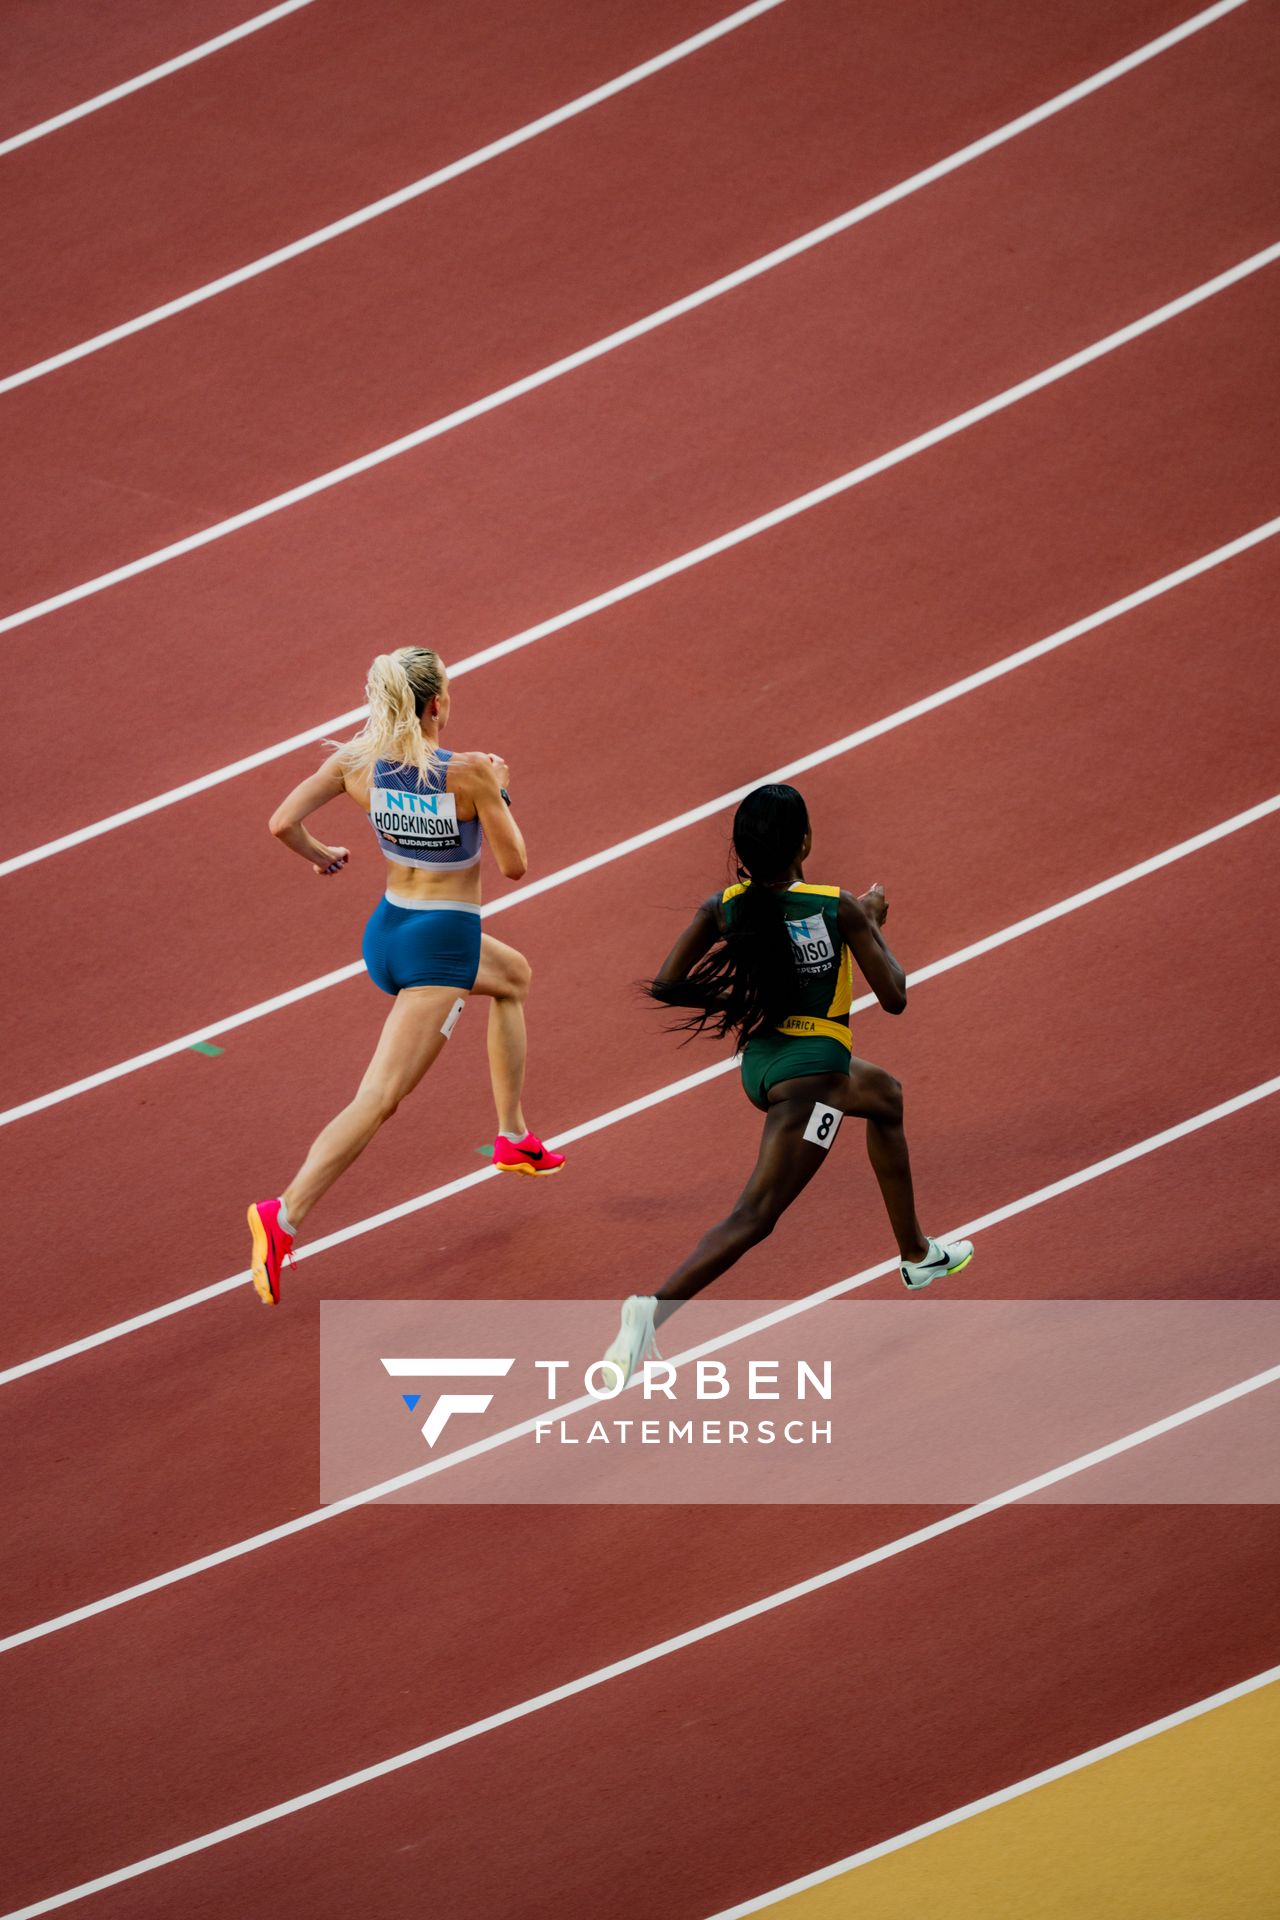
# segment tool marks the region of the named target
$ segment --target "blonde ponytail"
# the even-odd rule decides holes
[[[341,751],[345,770],[369,773],[378,759],[415,767],[421,773],[429,773],[437,764],[436,749],[425,739],[419,722],[423,709],[443,688],[443,663],[432,649],[408,647],[374,657],[367,676],[366,695],[369,711],[364,727]]]

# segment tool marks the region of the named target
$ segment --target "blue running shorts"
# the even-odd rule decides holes
[[[370,977],[381,990],[393,996],[404,988],[437,985],[470,991],[478,972],[481,938],[480,906],[453,901],[405,901],[405,897],[386,895],[381,899],[367,923],[363,939],[363,957]]]

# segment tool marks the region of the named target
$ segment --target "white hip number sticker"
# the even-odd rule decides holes
[[[816,1101],[804,1132],[804,1139],[825,1149],[829,1148],[836,1135],[843,1115],[839,1109]]]

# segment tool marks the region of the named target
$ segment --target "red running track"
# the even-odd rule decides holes
[[[590,368],[312,500],[9,635],[18,722],[38,716],[48,647],[132,659],[150,698],[147,725],[107,686],[92,725],[121,725],[103,812],[191,775],[193,664],[200,663],[200,771],[281,737],[279,685],[307,686],[312,725],[352,705],[353,630],[394,642],[432,630],[457,657],[604,590],[929,429],[1238,262],[1272,239],[1270,182],[1238,137],[1239,91],[1264,86],[1276,39],[1238,29],[1234,18],[1098,96],[831,243]],[[103,460],[86,461],[97,400],[49,415],[71,383],[108,377],[105,358],[10,397],[41,452],[0,493],[11,526],[8,612],[256,502],[498,388],[662,304],[639,289],[620,293],[590,264],[509,286],[501,307],[522,317],[469,379],[456,347],[429,385],[405,309],[400,381],[377,431],[366,383],[387,357],[348,340],[332,394],[316,390],[272,420],[273,392],[296,393],[287,370],[253,362],[252,417],[244,435],[229,430],[224,367],[211,367],[209,404],[151,424],[152,387],[129,383],[130,431]],[[14,814],[15,851],[97,816],[70,795]],[[494,263],[470,283],[474,305],[441,323],[449,340],[493,328]],[[857,185],[776,221],[780,240],[865,197]],[[880,166],[872,190],[951,150],[945,138]],[[700,217],[718,230],[755,198],[744,181],[736,201],[713,192]],[[356,403],[366,426],[339,445],[324,424]],[[406,215],[447,220],[458,203],[451,190]],[[198,501],[184,500],[193,441],[204,447]],[[1067,189],[1090,216],[1063,227],[1054,213]],[[661,291],[689,292],[715,276],[690,267]],[[715,270],[758,256],[746,230]],[[658,89],[695,84],[694,61],[659,78]],[[160,466],[137,465],[138,451],[158,427]],[[522,163],[535,174],[558,142],[533,146]],[[594,140],[590,115],[561,131],[566,140]],[[639,88],[608,111],[639,114],[648,95]],[[622,259],[653,264],[653,254],[625,240]],[[281,283],[271,275],[244,292],[266,300]],[[88,714],[71,721],[73,751],[91,727]],[[484,172],[458,184],[465,195],[488,191]],[[756,44],[747,32],[726,42],[726,58]],[[68,479],[68,467],[94,475],[87,495]],[[191,665],[175,675],[175,631]],[[996,224],[987,254],[969,236]],[[262,316],[263,336],[274,337],[280,316]],[[538,288],[560,309],[542,318]],[[325,443],[303,446],[312,419]],[[170,338],[206,322],[197,311]],[[330,271],[322,252],[306,270]]]
[[[120,559],[298,480],[412,427],[515,377],[615,327],[703,284],[953,151],[1132,50],[1178,16],[1149,0],[1117,21],[1095,4],[1083,9],[1064,40],[1005,0],[985,0],[976,13],[942,16],[915,1],[898,19],[867,13],[852,31],[836,0],[793,0],[567,125],[317,251],[33,386],[13,403],[20,446],[38,442],[51,471],[128,490],[91,550],[81,533],[57,561],[69,571],[103,549]],[[132,209],[116,156],[99,154],[87,178],[111,181],[110,219],[86,180],[86,158],[60,143],[30,150],[29,169],[61,163],[87,204],[67,255],[48,249],[49,221],[67,225],[61,182],[39,182],[15,207],[6,250],[26,265],[4,330],[6,374],[160,303],[180,259],[185,292],[481,146],[731,11],[666,4],[654,17],[632,4],[603,39],[570,7],[551,43],[528,11],[491,3],[450,30],[463,47],[438,46],[439,10],[376,9],[372,26],[324,3],[292,21],[293,34],[238,49],[256,73],[247,109],[235,51],[192,70],[186,86],[216,87],[226,125],[216,127],[218,162],[184,129],[167,135],[180,164],[157,180],[154,124],[145,128],[146,175],[173,207]],[[292,39],[324,32],[328,65],[343,72],[358,104],[355,123]],[[429,150],[394,162],[358,122],[378,100],[399,112],[381,138],[401,151],[409,118]],[[500,61],[534,103],[487,96],[483,75]],[[118,288],[94,293],[89,236]],[[141,272],[115,233],[122,222],[148,254]],[[354,177],[327,185],[314,149]],[[281,99],[308,123],[296,130],[281,124]],[[275,179],[262,149],[286,157],[286,176]],[[36,543],[50,531],[43,505],[33,519]],[[287,71],[259,72],[270,47]],[[431,72],[427,98],[408,77]],[[103,310],[86,330],[86,304]],[[993,69],[991,43],[1007,54]]]
[[[662,1835],[664,1916],[703,1916],[1251,1674],[1276,1659],[1274,1626],[1254,1591],[1275,1584],[1276,1529],[1269,1509],[1075,1509],[1002,1513],[585,1696],[94,1902],[100,1914],[388,1911],[422,1895],[467,1918],[581,1911],[651,1914],[651,1835]],[[470,682],[467,720],[514,744],[538,857],[572,858],[911,700],[1242,532],[1276,510],[1265,471],[1268,286],[1258,280],[1065,385],[777,535]],[[15,1902],[39,1897],[515,1703],[920,1524],[919,1511],[654,1514],[461,1510],[348,1515],[9,1653],[20,1854],[4,1886]],[[1108,95],[1057,152],[1011,149],[983,195],[965,176],[856,235],[859,252],[814,259],[696,322],[670,361],[662,338],[540,398],[521,427],[591,453],[558,505],[576,546],[541,563],[561,605],[700,538],[700,511],[747,513],[814,482],[824,446],[856,460],[1107,329],[1266,241],[1254,78],[1253,8],[1181,70],[1182,154],[1161,86],[1148,95],[1145,169]],[[303,1265],[274,1318],[238,1293],[7,1388],[7,1625],[24,1627],[311,1506],[316,1300],[321,1292],[616,1295],[660,1272],[730,1194],[756,1126],[728,1077],[581,1144],[565,1181],[532,1195],[490,1183]],[[804,778],[831,875],[890,881],[898,947],[917,966],[1266,797],[1278,693],[1267,636],[1277,560],[1268,545],[1068,649]],[[1278,1036],[1261,933],[1276,917],[1275,819],[919,988],[906,1023],[864,1020],[862,1045],[902,1073],[929,1218],[951,1223],[1002,1203],[1275,1074]],[[361,981],[243,1030],[217,1062],[184,1057],[5,1130],[16,1182],[42,1223],[41,1268],[61,1284],[18,1288],[8,1335],[27,1353],[235,1267],[225,1236],[249,1167],[292,1155],[362,1061],[380,1007]],[[1271,1101],[982,1236],[974,1293],[1172,1294],[1203,1299],[1267,1293],[1256,1236],[1278,1123]],[[624,991],[724,859],[718,819],[495,920],[534,955],[540,1012],[532,1094],[562,1125],[691,1067]],[[84,946],[109,945],[98,1009],[105,1063],[146,1042],[145,1019],[187,1017],[191,958],[244,1005],[249,972],[215,930],[237,910],[222,841],[250,842],[277,783],[253,780],[21,878],[26,923],[78,901]],[[489,1124],[470,1037],[333,1200],[334,1225],[466,1169]],[[868,1173],[845,1159],[853,1190],[829,1172],[734,1282],[743,1298],[829,1283],[882,1252]],[[21,673],[41,640],[114,642],[136,689],[166,620],[197,620],[209,554],[10,638]],[[369,538],[369,484],[225,547],[223,583],[275,556],[282,612],[309,548]],[[492,466],[508,425],[501,415],[429,469],[473,519],[470,558],[513,533]],[[150,913],[185,882],[203,840],[213,851],[174,974],[129,985],[140,953],[109,892]],[[366,901],[349,888],[264,956],[282,986],[348,957]],[[818,395],[838,358],[820,304],[854,303],[867,389],[836,381],[826,441]],[[547,609],[512,540],[512,575],[471,618],[492,637]],[[334,710],[349,702],[350,597],[309,645]],[[52,975],[24,983],[45,1065],[87,1066],[83,1025],[68,1048],[42,1010],[68,996]],[[208,726],[240,752],[258,667],[227,650],[224,709]],[[179,1214],[189,1274],[138,1240],[139,1209],[158,1195]],[[553,809],[546,713],[619,773],[606,803],[587,755],[570,755]],[[784,339],[816,354],[782,398],[759,391]],[[287,891],[264,840],[239,871]],[[642,383],[660,365],[670,392],[665,416]],[[609,993],[583,993],[583,954]],[[935,298],[917,254],[955,291]]]
[[[563,0],[552,36],[536,11],[507,0],[476,0],[466,8],[365,0],[358,12],[329,0],[311,5],[6,160],[14,188],[0,220],[5,256],[24,264],[0,301],[3,378],[238,268],[477,150],[700,31],[735,9],[712,0],[615,0],[606,10]],[[105,396],[115,382],[153,384],[159,375],[154,339],[100,364],[93,390]],[[212,36],[198,32],[162,58]]]
[[[185,0],[180,12],[160,0],[117,0],[106,10],[94,0],[40,0],[40,5],[23,8],[20,50],[17,44],[17,22],[8,22],[14,56],[0,64],[0,139],[11,138],[179,56],[267,10],[253,7],[253,0]]]

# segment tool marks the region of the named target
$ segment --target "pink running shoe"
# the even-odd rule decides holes
[[[513,1142],[503,1135],[498,1135],[494,1144],[494,1165],[502,1171],[539,1176],[560,1172],[566,1157],[545,1147],[535,1134],[528,1132],[519,1142]]]
[[[285,1261],[292,1258],[293,1238],[280,1227],[278,1218],[281,1202],[276,1198],[250,1204],[247,1215],[253,1242],[251,1273],[253,1284],[262,1302],[270,1306],[279,1305],[281,1272]]]

